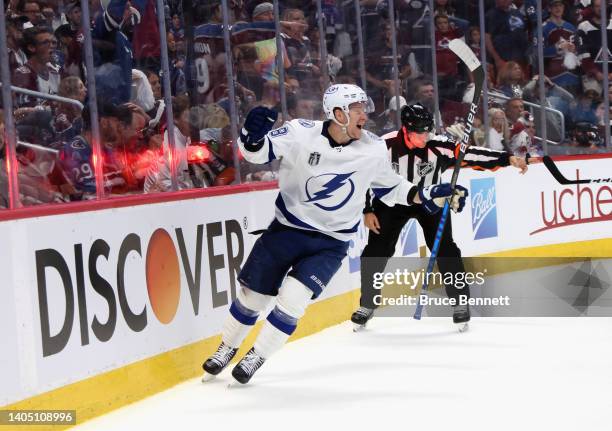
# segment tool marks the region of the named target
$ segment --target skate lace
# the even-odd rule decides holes
[[[365,317],[369,317],[372,313],[374,311],[370,309],[365,307],[359,307],[356,313],[360,315]]]
[[[250,375],[256,371],[263,363],[264,359],[255,353],[251,352],[245,356],[241,361],[240,366]]]
[[[233,349],[231,346],[225,345],[223,342],[218,348],[216,352],[213,354],[211,359],[215,360],[222,365],[225,366],[230,359]]]

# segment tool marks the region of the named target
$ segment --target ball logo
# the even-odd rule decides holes
[[[496,237],[498,233],[496,207],[495,182],[495,178],[485,178],[483,179],[472,179],[470,183],[470,190],[472,213],[472,224],[475,240]]]
[[[355,190],[355,186],[350,177],[354,172],[346,174],[341,174],[329,173],[311,177],[307,181],[305,185],[305,192],[308,198],[305,202],[312,203],[319,208],[328,211],[334,211],[344,206],[351,198]]]

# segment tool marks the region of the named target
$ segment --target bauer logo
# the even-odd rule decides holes
[[[472,213],[472,224],[475,240],[496,237],[498,233],[496,207],[495,178],[485,178],[483,179],[472,179],[470,183],[470,190]]]

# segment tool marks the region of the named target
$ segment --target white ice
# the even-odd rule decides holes
[[[229,367],[214,382],[202,383],[198,377],[154,396],[78,426],[76,430],[210,430],[357,430],[366,429],[510,431],[550,430],[612,431],[612,318],[473,318],[468,332],[459,334],[448,318],[425,318],[421,321],[404,318],[379,318],[372,320],[365,331],[354,333],[348,322],[289,344],[265,363],[248,385],[228,389],[227,384],[232,381]]]

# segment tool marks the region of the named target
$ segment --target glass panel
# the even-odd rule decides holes
[[[9,49],[9,62],[12,73],[12,84],[27,91],[14,93],[14,113],[17,141],[18,174],[21,199],[23,206],[69,201],[81,199],[82,195],[74,186],[66,172],[61,166],[60,151],[65,141],[79,133],[82,126],[81,118],[82,104],[86,96],[82,81],[77,76],[72,83],[69,77],[63,75],[63,67],[66,60],[53,27],[58,25],[59,12],[56,6],[45,6],[46,15],[42,15],[39,2],[25,2],[17,14],[7,12],[7,45]],[[58,102],[45,97],[45,95],[60,95],[68,101],[75,100],[75,104]],[[26,92],[36,92],[41,93],[40,97]]]
[[[6,167],[7,155],[5,140],[5,132],[4,117],[2,109],[0,109],[0,209],[5,209],[9,208],[8,179]]]

